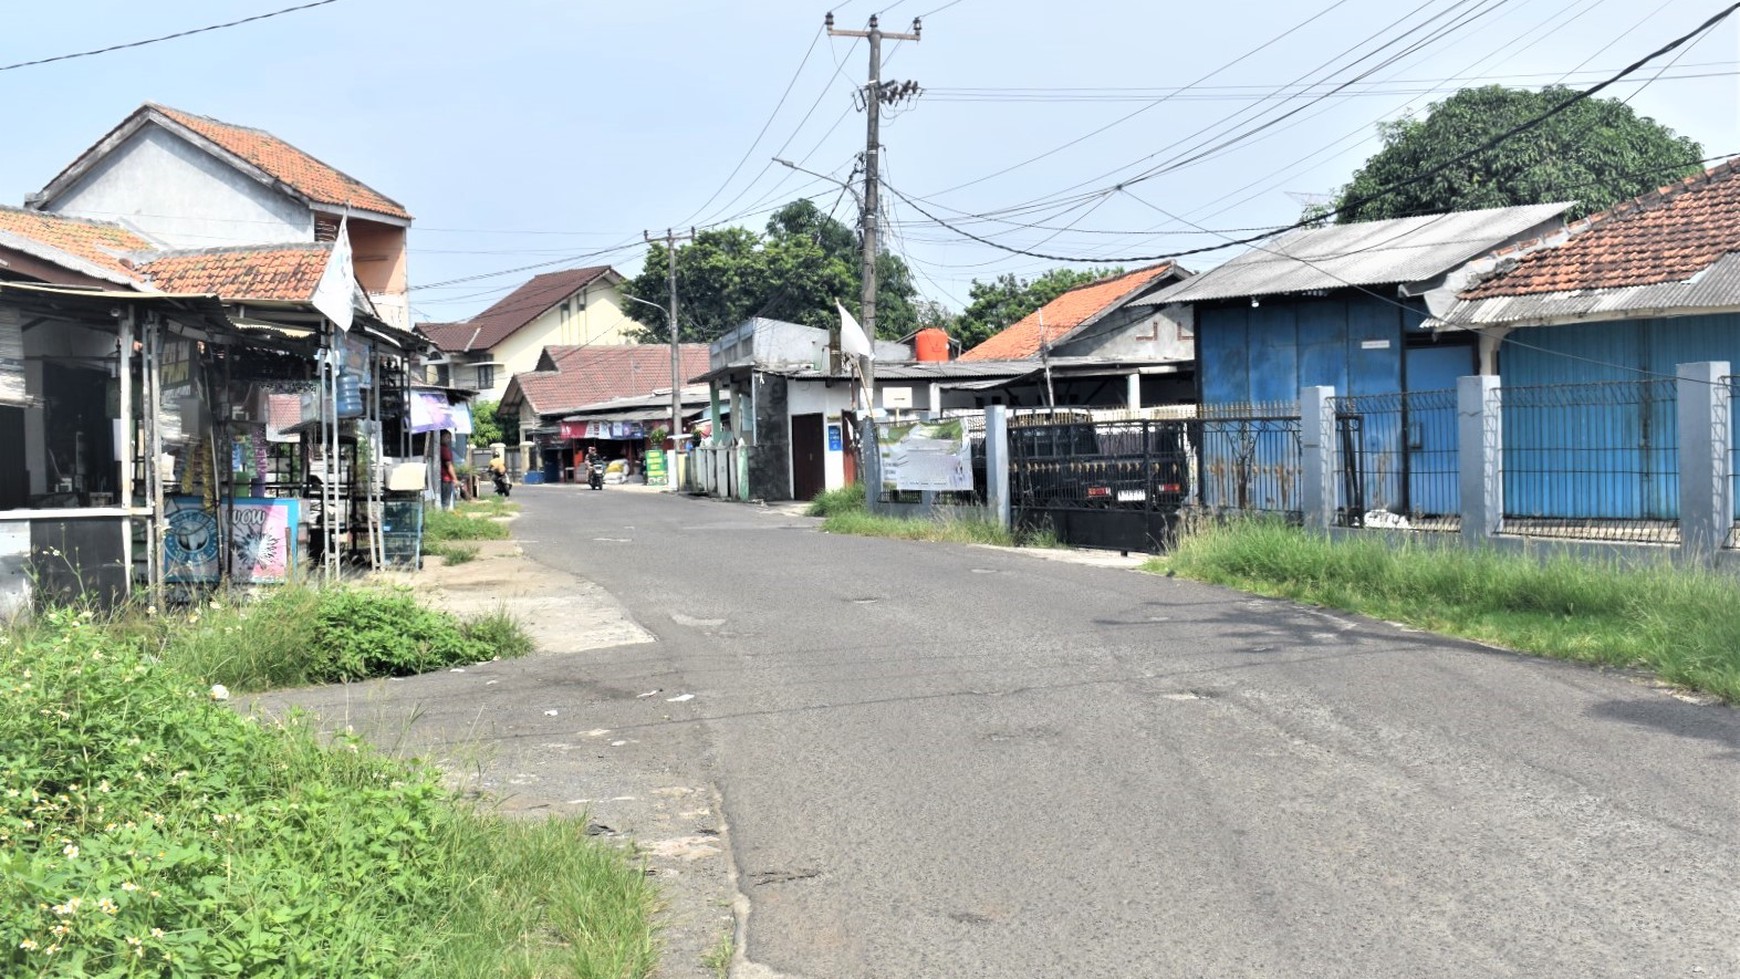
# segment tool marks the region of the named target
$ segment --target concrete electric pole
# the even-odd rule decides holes
[[[879,147],[880,110],[883,103],[913,96],[917,90],[914,84],[889,83],[886,87],[881,80],[881,42],[885,38],[918,42],[921,38],[922,25],[919,18],[914,18],[911,33],[890,33],[880,30],[876,15],[870,16],[866,30],[842,30],[834,28],[834,17],[831,12],[826,15],[825,24],[829,36],[861,37],[869,40],[869,76],[863,91],[867,118],[867,135],[864,159],[864,191],[861,198],[862,264],[861,323],[868,339],[874,344],[877,328],[876,302],[877,288],[876,268],[879,203]],[[836,361],[840,347],[837,327],[832,335]],[[869,371],[873,369],[868,362],[865,367],[867,388],[870,383]]]
[[[682,376],[678,317],[678,306],[676,276],[676,244],[680,241],[693,241],[696,231],[692,228],[687,234],[676,234],[670,228],[662,239],[656,239],[643,229],[643,238],[648,244],[661,240],[667,248],[668,266],[668,316],[671,364],[671,423],[669,434],[674,449],[682,435],[682,388],[685,380]],[[667,475],[667,480],[673,480],[675,475]]]

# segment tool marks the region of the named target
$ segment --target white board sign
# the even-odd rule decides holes
[[[903,387],[883,387],[882,392],[882,407],[887,408],[911,408],[913,404],[913,389],[908,386]]]
[[[971,449],[964,427],[958,419],[948,421],[886,425],[878,426],[878,452],[881,463],[881,478],[885,489],[921,491],[970,491],[974,489]]]

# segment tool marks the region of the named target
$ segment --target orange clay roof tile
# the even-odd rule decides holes
[[[1469,300],[1500,297],[1652,285],[1686,280],[1728,253],[1740,251],[1740,169],[1740,157],[1575,223],[1562,243],[1521,253],[1499,272],[1459,294]]]
[[[150,108],[264,171],[312,201],[335,207],[348,207],[408,220],[412,217],[403,206],[344,173],[265,131],[231,124],[152,103]]]
[[[1164,262],[1119,276],[1084,285],[1063,293],[1044,306],[962,354],[959,359],[965,361],[981,361],[1029,359],[1038,355],[1043,341],[1053,343],[1115,302],[1171,271],[1174,264]]]
[[[67,217],[31,210],[0,206],[0,231],[24,237],[80,258],[108,272],[136,280],[140,278],[126,256],[150,251],[152,245],[135,233],[117,224]]]
[[[310,300],[323,273],[331,245],[310,243],[223,248],[165,253],[140,266],[152,288],[167,293],[214,294],[231,301],[279,301],[302,302]]]

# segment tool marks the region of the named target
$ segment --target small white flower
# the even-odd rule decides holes
[[[211,699],[215,701],[225,701],[230,699],[230,693],[227,688],[222,684],[213,684],[210,689],[209,694]]]

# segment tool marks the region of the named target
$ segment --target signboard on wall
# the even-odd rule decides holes
[[[665,452],[656,448],[645,456],[647,485],[665,485],[667,481],[666,456]]]
[[[971,449],[964,427],[958,420],[878,426],[878,451],[881,462],[882,480],[885,489],[923,491],[970,491],[974,489]]]

